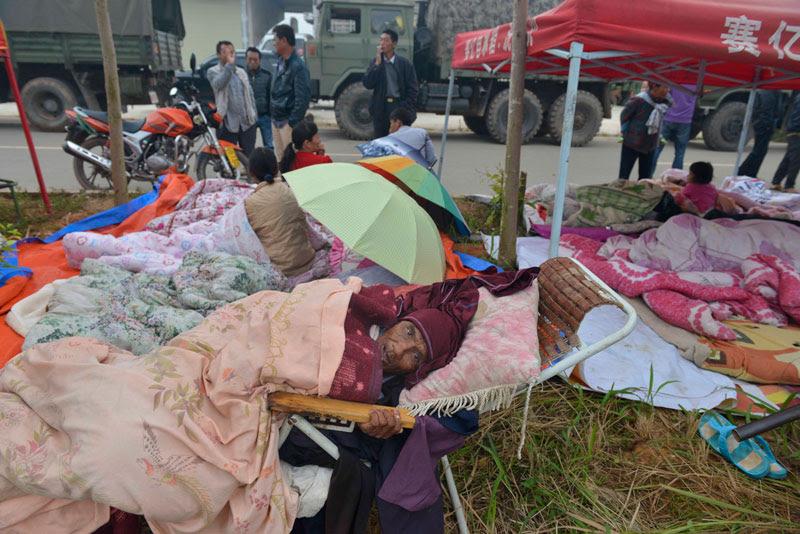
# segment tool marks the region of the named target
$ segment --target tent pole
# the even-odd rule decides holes
[[[572,42],[570,46],[570,62],[562,132],[556,193],[550,239],[549,254],[550,258],[558,256],[559,243],[561,231],[567,182],[568,166],[570,156],[579,77],[583,48],[583,44],[579,42]]]
[[[22,101],[10,56],[8,54],[0,53],[0,57],[3,58],[10,86],[11,86],[28,146],[40,190],[47,214],[53,214],[49,198],[43,178],[27,118],[23,106]]]
[[[739,168],[741,163],[744,147],[746,143],[749,129],[751,122],[756,90],[760,76],[761,67],[757,67],[755,73],[753,82],[748,99],[745,115],[738,145],[737,155],[732,176],[734,177],[738,176]]]
[[[438,174],[439,181],[441,182],[443,177],[442,175],[444,158],[447,135],[450,113],[452,97],[454,89],[454,77],[455,71],[451,68],[450,72],[446,105],[445,116],[439,159]]]

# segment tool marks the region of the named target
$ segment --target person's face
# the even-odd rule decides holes
[[[250,71],[255,71],[259,69],[260,65],[260,56],[256,53],[251,51],[246,53],[246,62],[247,66]]]
[[[232,61],[229,59],[234,57],[234,51],[233,46],[229,45],[222,45],[218,54],[217,54],[221,64],[225,64]]]
[[[655,86],[650,89],[650,93],[653,98],[662,98],[660,99],[666,98],[669,91],[669,87],[662,85],[658,85],[660,86]]]
[[[280,56],[285,55],[289,47],[286,38],[279,38],[276,34],[273,41],[275,53]]]
[[[695,177],[692,171],[689,171],[687,178],[687,182],[690,183],[694,183],[695,181]]]
[[[389,56],[393,55],[396,45],[392,40],[390,34],[381,34],[379,43],[381,48],[381,50],[384,54]]]
[[[390,133],[393,133],[397,131],[403,124],[400,120],[395,119],[391,119],[393,120],[390,120]]]
[[[303,150],[309,152],[318,152],[322,147],[323,149],[323,144],[320,137],[318,133],[315,133],[311,140],[304,141],[303,146]]]
[[[423,336],[415,324],[409,321],[401,321],[381,335],[377,340],[382,353],[382,366],[385,374],[405,374],[412,373],[429,360],[428,349]]]

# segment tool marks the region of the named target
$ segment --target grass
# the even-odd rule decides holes
[[[53,210],[53,214],[47,214],[40,192],[33,193],[24,191],[17,191],[16,195],[23,215],[21,221],[17,215],[10,193],[0,193],[0,222],[13,224],[24,237],[44,237],[71,223],[114,206],[113,192],[82,192],[78,193],[58,192],[49,193],[50,202]],[[135,198],[141,192],[129,192],[130,198]]]
[[[800,427],[787,425],[765,435],[779,460],[791,473],[786,481],[752,480],[712,451],[697,433],[699,414],[655,408],[646,403],[587,392],[560,381],[552,381],[534,390],[525,446],[520,461],[515,456],[520,437],[523,399],[507,410],[483,416],[480,431],[468,439],[465,447],[449,456],[472,532],[505,533],[532,532],[643,532],[665,533],[726,532],[800,532],[800,482],[795,475],[800,467]],[[448,509],[447,532],[458,532],[453,512]]]

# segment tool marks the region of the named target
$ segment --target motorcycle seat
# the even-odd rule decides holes
[[[106,112],[90,110],[85,108],[74,108],[78,111],[90,117],[108,124],[108,113]],[[138,121],[122,121],[123,131],[127,133],[137,133],[143,126],[146,119],[143,119]]]

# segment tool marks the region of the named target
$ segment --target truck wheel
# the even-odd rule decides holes
[[[46,77],[33,78],[25,84],[21,92],[24,108],[29,121],[36,127],[45,131],[61,131],[70,122],[64,111],[77,106],[77,96],[69,85],[58,79]]]
[[[603,109],[600,101],[594,94],[579,89],[577,96],[572,138],[572,146],[583,146],[592,140],[599,130],[603,119]],[[555,100],[548,111],[547,123],[550,135],[557,141],[561,140],[566,97],[565,92]]]
[[[463,118],[466,125],[472,132],[478,135],[484,136],[488,135],[488,130],[486,126],[486,122],[484,117],[476,116],[464,116]]]
[[[485,117],[485,123],[489,134],[497,143],[506,143],[507,139],[509,102],[510,89],[504,89],[496,94],[489,105]],[[522,142],[527,143],[531,141],[538,130],[542,120],[542,107],[538,98],[529,90],[525,89],[523,96],[523,115]]]
[[[707,116],[703,124],[703,140],[708,148],[719,151],[737,151],[746,109],[746,103],[733,101],[725,103],[714,112]],[[748,142],[753,138],[752,125],[747,138]]]
[[[335,115],[338,127],[349,139],[362,140],[372,139],[374,135],[374,130],[372,122],[372,116],[369,107],[372,92],[364,87],[359,81],[345,88],[340,94],[335,103]]]

